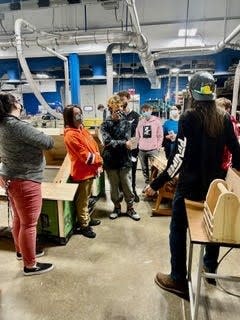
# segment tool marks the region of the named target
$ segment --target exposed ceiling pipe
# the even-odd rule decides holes
[[[64,56],[60,54],[54,50],[51,49],[47,47],[44,49],[50,53],[56,56],[60,59],[64,61],[64,74],[65,80],[64,78],[65,88],[65,102],[64,100],[65,105],[69,105],[71,102],[70,96],[69,81],[69,68],[68,59]]]
[[[54,47],[62,45],[76,45],[78,46],[83,43],[90,43],[103,44],[101,43],[131,42],[135,43],[137,34],[133,32],[127,31],[116,30],[108,31],[110,30],[99,32],[84,32],[79,33],[79,32],[60,34],[53,33],[55,34],[46,33],[48,32],[37,31],[35,27],[23,20],[23,25],[30,30],[38,33],[38,35],[30,38],[30,37],[22,39],[22,45],[25,45],[27,47],[37,46],[37,45],[45,47]],[[0,42],[0,47],[4,50],[15,46],[14,40]],[[22,20],[21,18],[17,20]]]
[[[214,46],[195,48],[197,47],[190,47],[168,49],[162,49],[161,51],[153,53],[154,60],[157,60],[163,58],[173,58],[183,56],[190,56],[205,55],[209,55],[214,54],[220,52],[225,48],[226,48],[229,43],[240,33],[240,23],[229,35],[228,37],[218,43]]]
[[[33,79],[30,71],[25,58],[23,55],[22,47],[21,30],[22,26],[24,25],[28,28],[28,24],[22,19],[17,19],[15,23],[15,30],[16,46],[17,54],[19,61],[24,73],[26,78],[29,83],[30,86],[42,107],[55,117],[58,119],[62,119],[62,115],[58,113],[49,106],[43,97],[38,88],[34,80]]]
[[[114,49],[127,50],[125,49],[129,48],[129,44],[127,42],[126,44],[120,43],[112,43],[107,47],[106,54],[106,69],[107,87],[107,97],[110,97],[113,93],[113,62],[112,53]]]
[[[133,26],[134,31],[136,32],[137,36],[136,48],[140,58],[142,64],[151,84],[151,88],[158,88],[160,87],[160,83],[157,77],[156,69],[155,69],[153,56],[149,48],[148,43],[146,38],[142,33],[139,21],[135,3],[135,0],[125,0],[127,4],[130,15],[132,20]]]

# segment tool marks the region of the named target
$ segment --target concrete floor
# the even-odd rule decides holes
[[[94,216],[102,219],[102,224],[94,228],[98,236],[94,239],[88,239],[79,235],[72,236],[66,246],[57,246],[49,243],[46,248],[46,255],[38,260],[44,262],[52,262],[55,266],[54,270],[45,274],[26,278],[22,274],[22,263],[16,260],[12,240],[3,238],[0,239],[0,285],[1,292],[0,309],[0,320],[7,320],[117,320],[173,320],[190,319],[189,303],[175,296],[160,289],[154,282],[154,275],[159,271],[169,273],[169,253],[168,238],[170,217],[151,217],[151,207],[153,203],[141,200],[136,206],[136,210],[140,213],[142,219],[138,222],[134,221],[127,217],[122,217],[113,221],[108,218],[108,214],[113,208],[107,192],[107,199],[101,199],[97,202]],[[203,294],[199,316],[199,320],[212,319],[239,319],[240,307],[239,299],[222,292],[219,288],[203,284]],[[226,271],[234,275],[239,275],[239,250],[233,250],[226,258],[220,266],[221,271]],[[240,284],[221,282],[230,292],[240,293]],[[138,171],[139,189],[139,194],[143,187],[141,175]],[[6,218],[6,213],[1,205],[1,219]],[[195,258],[193,268],[195,278],[196,263]],[[197,256],[197,248],[193,256]]]

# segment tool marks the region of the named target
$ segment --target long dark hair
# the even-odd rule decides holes
[[[201,122],[202,122],[204,131],[211,137],[215,138],[216,137],[223,132],[224,128],[224,114],[225,114],[221,109],[216,107],[215,101],[197,101],[193,99],[192,102],[192,109],[193,113],[195,111],[197,116]]]
[[[64,108],[63,112],[64,126],[65,127],[76,128],[74,121],[73,114],[73,109],[76,108],[80,109],[82,115],[82,110],[80,106],[78,105],[68,105]]]
[[[0,121],[12,111],[15,106],[16,101],[17,102],[15,97],[12,94],[0,93]]]

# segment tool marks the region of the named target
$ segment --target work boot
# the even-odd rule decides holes
[[[164,274],[160,272],[156,274],[155,281],[155,282],[158,286],[167,291],[177,295],[184,299],[189,300],[189,296],[187,280],[183,279],[182,281],[176,281],[172,279],[170,275]]]

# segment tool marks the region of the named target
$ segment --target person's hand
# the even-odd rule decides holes
[[[147,185],[145,189],[144,190],[146,195],[149,196],[154,196],[155,195],[157,191],[153,190],[150,186],[151,185]]]
[[[131,150],[132,148],[132,144],[131,140],[127,140],[129,141],[126,141],[126,148]]]
[[[98,167],[97,172],[97,177],[101,177],[100,176],[103,171],[103,168],[102,167]]]

